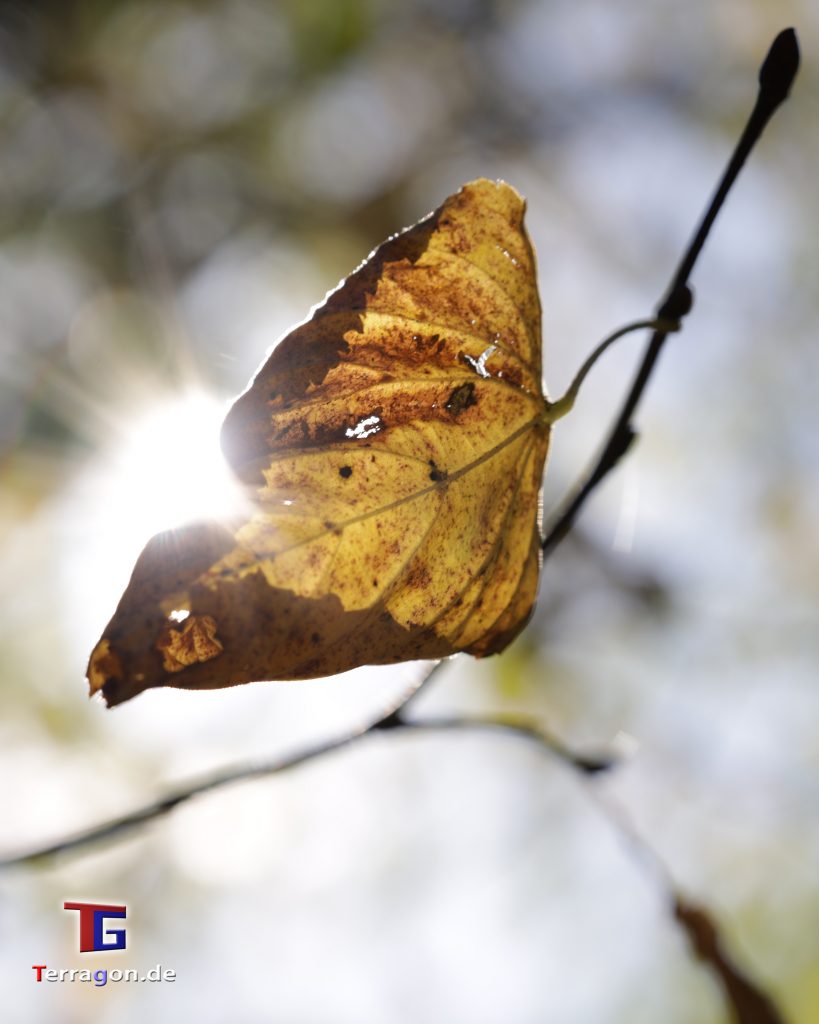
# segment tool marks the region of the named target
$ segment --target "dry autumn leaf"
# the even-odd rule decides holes
[[[539,490],[556,408],[545,399],[541,385],[540,316],[534,253],[523,224],[525,201],[506,183],[481,180],[466,185],[423,221],[385,242],[304,322],[283,339],[227,415],[222,434],[223,449],[250,496],[250,513],[239,523],[206,522],[157,535],[145,546],[114,616],[92,654],[88,670],[91,694],[101,691],[110,707],[150,687],[216,688],[257,680],[308,678],[336,673],[361,665],[436,658],[464,651],[479,657],[502,651],[526,624],[535,599],[540,559]]]

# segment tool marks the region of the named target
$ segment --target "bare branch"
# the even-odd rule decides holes
[[[700,902],[696,902],[683,895],[657,851],[638,833],[624,808],[609,795],[603,795],[598,788],[589,791],[601,813],[609,820],[621,842],[626,844],[631,854],[640,862],[659,888],[665,891],[670,915],[687,939],[693,955],[712,971],[722,991],[725,1002],[735,1024],[785,1024],[785,1019],[770,996],[734,961],[712,910]]]
[[[0,860],[0,868],[29,865],[61,855],[76,852],[101,842],[116,840],[140,826],[163,816],[182,803],[227,785],[278,774],[349,746],[386,729],[410,733],[441,731],[453,732],[490,731],[509,734],[531,741],[587,780],[616,765],[614,756],[591,756],[574,753],[535,723],[524,718],[479,716],[451,716],[406,720],[402,713],[409,703],[440,667],[440,661],[425,673],[399,704],[369,724],[304,748],[296,753],[221,770],[132,812],[48,845]],[[656,853],[636,832],[624,812],[596,790],[587,791],[596,797],[595,804],[642,863],[667,891],[674,918],[685,932],[696,955],[714,971],[737,1024],[783,1024],[783,1019],[770,998],[736,965],[728,954],[712,913],[701,906],[687,901],[678,891]]]
[[[738,174],[774,112],[787,97],[799,65],[799,49],[794,29],[785,29],[776,37],[760,70],[757,100],[713,197],[676,269],[666,294],[657,309],[656,320],[673,323],[681,320],[691,309],[693,298],[688,281],[713,224]],[[588,475],[554,517],[541,542],[544,558],[548,557],[570,529],[591,494],[626,453],[636,438],[632,420],[669,333],[665,326],[654,330],[632,384],[599,455]]]
[[[294,753],[222,769],[190,783],[160,799],[128,813],[73,835],[25,852],[9,855],[0,860],[0,869],[30,864],[63,854],[80,851],[91,845],[120,838],[138,827],[167,814],[181,804],[201,795],[232,784],[275,775],[342,749],[384,730],[427,731],[480,729],[511,732],[531,739],[572,768],[586,774],[592,774],[612,768],[614,761],[612,757],[592,757],[575,754],[532,722],[520,719],[455,717],[408,720],[403,717],[404,710],[438,670],[442,662],[434,664],[396,705],[371,722],[336,736],[310,745]]]
[[[533,741],[572,768],[586,775],[592,775],[612,769],[616,764],[616,758],[614,754],[596,756],[575,753],[532,721],[526,719],[501,716],[452,716],[446,717],[399,721],[402,729],[413,731],[498,731],[512,733]]]
[[[770,997],[755,984],[736,964],[728,952],[712,913],[701,905],[696,905],[684,899],[677,893],[673,893],[673,908],[674,918],[686,934],[694,954],[715,973],[737,1024],[785,1024],[784,1019]]]

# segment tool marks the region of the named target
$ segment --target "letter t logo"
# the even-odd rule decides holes
[[[110,905],[74,902],[64,902],[64,910],[78,910],[80,917],[80,952],[120,949],[125,949],[125,929],[112,929],[103,933],[103,922],[106,917],[126,918],[126,907],[121,905]],[[105,942],[104,935],[110,937],[112,941]]]

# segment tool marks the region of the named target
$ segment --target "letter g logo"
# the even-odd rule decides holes
[[[103,933],[103,923],[106,918],[126,918],[126,906],[75,902],[64,902],[64,909],[78,911],[80,916],[79,939],[80,952],[124,949],[126,945],[125,929],[109,929]]]

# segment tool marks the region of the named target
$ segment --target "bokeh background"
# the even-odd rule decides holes
[[[717,1023],[729,1020],[717,987],[672,923],[660,878],[599,809],[601,798],[622,808],[686,894],[711,906],[739,963],[764,985],[794,1024],[819,1022],[819,529],[817,79],[818,6],[808,0],[695,0],[641,5],[620,0],[235,0],[204,2],[41,2],[0,4],[0,833],[4,850],[23,849],[132,808],[195,775],[333,734],[383,709],[420,671],[411,665],[307,683],[261,684],[213,693],[151,692],[111,712],[85,698],[84,665],[148,535],[207,509],[224,488],[216,437],[222,412],[273,343],[387,235],[420,217],[473,176],[504,177],[529,198],[529,228],[539,253],[548,390],[558,395],[596,339],[654,307],[754,98],[756,68],[777,30],[795,23],[806,59],[792,99],[774,121],[721,217],[694,279],[698,302],[684,333],[670,342],[639,417],[642,441],[589,507],[577,533],[549,562],[535,619],[508,653],[483,663],[455,658],[415,710],[526,713],[580,750],[616,747],[626,758],[617,772],[590,785],[535,747],[505,734],[386,735],[288,774],[208,795],[117,844],[0,877],[0,968],[7,1022],[175,1020],[355,1024]],[[635,337],[607,356],[555,438],[543,500],[551,508],[587,463],[616,407],[642,343]],[[79,956],[70,898],[128,904],[127,953]],[[35,984],[31,964],[174,969],[175,984]]]

